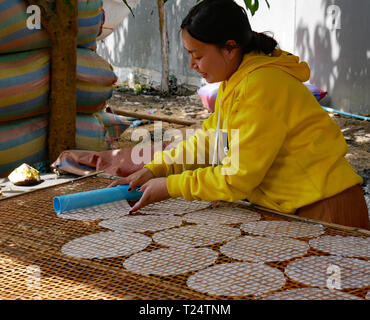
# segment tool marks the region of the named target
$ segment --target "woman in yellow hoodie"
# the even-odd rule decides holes
[[[232,0],[204,0],[191,9],[181,25],[183,45],[190,55],[190,67],[198,72],[210,83],[222,81],[217,98],[215,111],[203,124],[193,137],[180,143],[175,149],[156,153],[153,161],[137,172],[112,184],[129,184],[132,189],[141,185],[142,197],[130,211],[135,211],[150,203],[174,197],[182,197],[188,200],[229,201],[248,199],[251,203],[281,212],[293,214],[339,224],[369,229],[368,211],[361,187],[362,178],[356,174],[344,156],[347,152],[347,146],[339,126],[331,119],[302,82],[309,80],[310,70],[306,62],[300,62],[298,57],[278,49],[276,41],[267,35],[252,31],[245,10]]]

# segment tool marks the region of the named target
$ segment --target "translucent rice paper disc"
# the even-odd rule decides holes
[[[353,258],[347,258],[335,256],[311,256],[292,261],[287,266],[284,273],[292,280],[314,287],[327,288],[333,287],[342,289],[351,288],[360,288],[370,286],[370,261],[366,261]]]
[[[240,235],[241,233],[240,229],[227,226],[219,225],[189,225],[187,226],[161,231],[153,235],[153,240],[157,243],[165,246],[172,247],[176,247],[183,246],[190,247],[205,246],[220,243],[234,239]]]
[[[106,220],[100,221],[99,225],[112,230],[117,231],[129,231],[136,232],[157,231],[170,228],[181,225],[183,221],[182,218],[176,216],[170,215],[165,215],[161,216],[157,215],[142,215],[140,216],[127,216]]]
[[[200,292],[220,296],[227,296],[240,297],[250,295],[257,295],[282,288],[285,284],[285,279],[283,273],[279,270],[264,264],[256,263],[239,262],[235,263],[218,264],[197,272],[188,278],[187,283],[188,286],[193,289]]]
[[[61,218],[75,220],[92,220],[109,219],[123,216],[128,214],[131,207],[126,200],[122,200],[89,207],[85,208],[70,210],[62,213],[58,213],[57,216]]]
[[[204,224],[236,224],[243,223],[260,220],[261,219],[261,215],[255,212],[245,209],[236,208],[228,207],[220,207],[212,209],[207,209],[186,214],[182,217],[189,223]]]
[[[234,259],[245,261],[254,262],[282,261],[301,256],[307,253],[309,246],[306,242],[293,239],[276,239],[258,236],[253,237],[251,236],[245,236],[231,241],[220,247],[220,251],[225,255]]]
[[[178,215],[198,210],[204,209],[210,206],[211,204],[210,202],[200,201],[188,201],[181,198],[170,198],[170,199],[150,204],[146,206],[139,210],[142,213],[155,215],[156,214],[176,214]]]
[[[293,221],[258,221],[256,222],[251,222],[241,225],[241,229],[246,232],[257,235],[262,235],[270,237],[279,237],[302,238],[311,238],[319,236],[325,232],[324,227],[320,225],[306,223]]]
[[[315,249],[335,255],[350,257],[357,257],[370,258],[370,238],[365,239],[357,237],[350,237],[352,236],[345,237],[338,235],[334,236],[325,236],[311,240],[309,242],[310,246]]]
[[[89,259],[96,258],[100,259],[130,255],[140,251],[147,247],[153,240],[149,237],[138,233],[128,232],[115,232],[110,231],[106,232],[102,232],[81,237],[73,240],[63,245],[61,251],[65,254],[77,258],[84,258]]]
[[[181,274],[205,268],[214,263],[218,256],[217,252],[207,248],[163,248],[148,252],[142,252],[135,254],[127,259],[123,264],[125,268],[133,272],[146,275],[151,274],[159,275],[163,276]]]

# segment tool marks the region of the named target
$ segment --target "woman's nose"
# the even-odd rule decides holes
[[[189,67],[192,69],[196,70],[198,67],[196,63],[194,63],[193,59],[190,59]]]

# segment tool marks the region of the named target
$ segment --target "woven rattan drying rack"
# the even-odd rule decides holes
[[[186,281],[194,272],[172,276],[141,275],[129,271],[123,268],[123,263],[127,257],[121,257],[101,259],[80,259],[69,257],[61,252],[61,247],[66,243],[79,237],[105,230],[97,221],[76,221],[59,218],[54,211],[52,201],[55,196],[91,190],[105,187],[112,181],[103,175],[86,177],[55,186],[33,191],[22,195],[7,198],[0,200],[0,299],[142,299],[184,299],[201,300],[220,299],[255,300],[256,295],[233,297],[212,295],[198,292],[187,286]],[[325,224],[325,235],[352,236],[366,238],[370,235],[365,231]],[[247,208],[262,214],[262,220],[293,220],[289,216],[264,211],[254,208]],[[214,264],[233,262],[234,260],[222,254],[219,249],[222,244],[207,246],[218,252],[219,256]],[[347,289],[342,291],[364,299],[370,287]],[[276,291],[310,287],[287,278],[284,287]],[[268,262],[266,264],[282,271],[291,260],[286,261]],[[324,256],[329,254],[310,248],[305,256]],[[144,251],[150,251],[163,247],[153,242]],[[34,273],[39,271],[39,282],[35,281]],[[145,232],[149,237],[154,233]],[[239,207],[243,204],[238,202]],[[189,224],[184,221],[183,225]]]

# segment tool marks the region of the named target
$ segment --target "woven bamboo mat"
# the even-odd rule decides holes
[[[189,254],[197,255],[197,249],[185,250],[179,246],[179,255],[173,267],[175,273],[166,275],[150,273],[150,268],[144,272],[135,267],[135,254],[98,259],[76,258],[62,252],[62,247],[73,240],[108,230],[99,224],[102,220],[89,221],[65,219],[58,217],[54,211],[52,201],[55,196],[91,190],[106,187],[112,180],[99,177],[88,177],[63,184],[17,196],[0,200],[0,299],[84,299],[165,300],[208,300],[212,299],[229,300],[252,300],[261,299],[272,294],[278,295],[296,289],[317,288],[309,291],[309,299],[322,299],[328,290],[321,284],[313,285],[296,277],[289,277],[287,273],[288,264],[292,274],[298,274],[292,263],[304,258],[332,256],[330,253],[309,247],[309,241],[319,237],[332,236],[353,237],[369,241],[369,235],[363,232],[322,224],[322,235],[297,239],[307,244],[307,251],[285,260],[254,263],[235,259],[227,256],[230,245],[223,247],[232,240],[228,238],[215,243],[200,245],[202,254],[212,253],[204,266],[199,262],[192,264],[189,260]],[[165,230],[140,232],[151,239],[151,243],[138,253],[144,258],[152,252],[161,258],[160,262],[167,266],[165,253],[167,246],[153,240],[159,238]],[[336,291],[364,300],[370,288],[367,278],[364,283],[359,280],[359,284]],[[260,221],[297,221],[286,215],[280,215],[249,207],[242,210],[260,214]],[[238,230],[233,240],[246,236],[260,238],[265,236],[243,231],[243,223],[236,223],[223,228],[214,226],[210,229],[228,230],[233,228]],[[198,234],[200,229],[211,227],[204,224],[195,225],[184,218],[181,225],[169,226],[171,233],[175,229],[196,226]],[[211,281],[202,284],[202,272],[206,278],[217,269],[221,269],[214,286]],[[357,257],[349,258],[366,264],[364,272],[369,272],[369,257]],[[176,269],[184,262],[198,270],[179,269],[183,273],[176,274]],[[357,277],[357,273],[349,274],[351,267],[341,276]],[[231,265],[233,270],[230,278],[226,272]],[[303,222],[317,228],[317,223]],[[169,250],[173,255],[176,250],[176,245]],[[158,265],[154,270],[161,270]],[[239,203],[232,206],[243,206]],[[235,278],[234,283],[228,281]],[[222,274],[227,280],[222,280]]]

